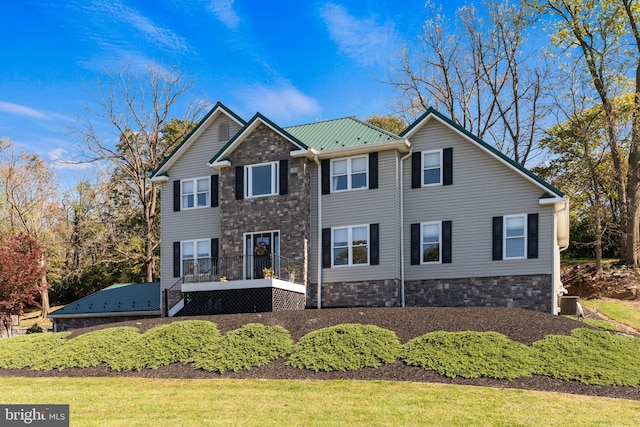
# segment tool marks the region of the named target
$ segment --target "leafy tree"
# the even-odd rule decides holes
[[[25,233],[8,236],[6,240],[0,243],[0,321],[10,337],[11,331],[11,315],[23,315],[26,305],[37,305],[36,298],[42,290],[40,279],[45,272],[45,267],[42,262],[43,252],[36,238]]]
[[[364,120],[368,123],[395,134],[400,134],[407,126],[406,122],[402,119],[390,114],[386,116],[374,115]]]
[[[0,190],[2,194],[3,202],[0,206],[0,234],[14,234],[20,232],[25,233],[37,239],[43,248],[41,262],[43,266],[43,274],[40,279],[42,319],[49,313],[49,300],[48,291],[52,275],[56,275],[60,269],[61,246],[64,233],[64,211],[57,198],[55,172],[39,156],[24,152],[16,153],[12,142],[4,138],[0,143]]]
[[[108,161],[111,179],[108,187],[112,203],[117,209],[111,212],[118,215],[115,224],[122,225],[113,231],[112,241],[120,243],[112,247],[122,260],[134,261],[142,278],[151,282],[157,274],[156,262],[159,244],[159,191],[149,180],[150,175],[190,130],[206,104],[199,102],[188,104],[183,119],[170,121],[169,118],[181,97],[191,88],[191,84],[179,72],[149,68],[146,74],[135,73],[126,66],[117,74],[111,74],[94,95],[98,106],[94,121],[86,120],[78,131],[87,149],[87,157],[93,161]],[[118,143],[112,144],[112,140],[100,130],[104,124],[112,131]]]
[[[639,261],[640,227],[640,34],[638,29],[639,5],[633,0],[528,0],[527,4],[548,17],[553,25],[552,42],[562,50],[563,56],[571,55],[577,73],[583,68],[590,78],[594,95],[604,112],[606,134],[614,169],[613,173],[621,215],[620,220],[622,231],[620,244],[625,262],[637,266]],[[618,133],[619,125],[619,115],[614,100],[630,88],[634,95],[632,112],[630,145],[627,152],[622,146],[623,140]],[[627,76],[632,74],[634,78],[630,82]]]

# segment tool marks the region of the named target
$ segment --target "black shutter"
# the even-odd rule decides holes
[[[173,245],[173,278],[177,278],[181,277],[181,243],[179,242],[174,242]]]
[[[326,159],[321,161],[321,194],[325,195],[326,194],[330,194],[331,190],[330,181],[330,160]]]
[[[453,181],[453,173],[452,169],[453,167],[452,162],[453,164],[452,153],[452,148],[444,148],[443,151],[443,185],[452,185]]]
[[[331,251],[332,253],[331,246],[331,228],[323,228],[322,231],[322,255],[321,253],[322,259],[322,268],[331,268]]]
[[[370,224],[370,265],[379,265],[379,224]]]
[[[369,154],[369,189],[378,189],[378,153],[374,152]]]
[[[503,216],[498,216],[493,218],[493,235],[492,258],[494,260],[503,260]]]
[[[421,152],[414,152],[412,155],[412,188],[422,188],[422,161]]]
[[[173,183],[173,212],[177,212],[181,210],[181,184],[180,180],[174,180]]]
[[[279,194],[284,195],[288,194],[288,160],[284,159],[285,160],[280,160],[279,165]]]
[[[214,276],[219,274],[218,268],[219,264],[218,260],[219,256],[219,238],[212,238],[211,241],[210,253],[211,261],[211,271]]]
[[[538,258],[538,213],[528,214],[527,221],[527,258],[533,259],[534,258]]]
[[[212,175],[211,178],[211,207],[218,207],[219,205],[219,175]]]
[[[452,221],[443,221],[442,224],[442,263],[452,263],[452,254],[451,256],[452,248]]]
[[[219,258],[219,239],[217,238],[212,238],[211,241],[211,258],[215,260],[215,259]]]
[[[244,199],[244,166],[237,166],[235,169],[235,192],[236,200],[240,200]]]
[[[419,223],[414,223],[416,224],[411,224],[411,239],[410,237],[411,247],[410,253],[411,261],[411,265],[418,265],[421,263],[420,236],[420,227],[421,227]]]

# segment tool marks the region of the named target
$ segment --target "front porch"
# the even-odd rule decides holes
[[[163,291],[163,315],[171,317],[178,315],[184,316],[257,312],[304,309],[306,304],[306,283],[307,271],[303,263],[273,254],[191,259],[183,261],[182,266],[183,276],[171,287]]]

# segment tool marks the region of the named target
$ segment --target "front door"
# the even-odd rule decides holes
[[[263,278],[269,276],[278,275],[280,244],[278,231],[270,231],[264,232],[245,234],[245,275],[247,279]]]

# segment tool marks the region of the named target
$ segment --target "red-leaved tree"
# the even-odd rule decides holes
[[[11,315],[24,315],[24,308],[28,305],[38,305],[36,297],[40,295],[41,289],[39,279],[43,274],[45,267],[42,261],[42,249],[37,240],[24,232],[16,235],[12,235],[0,243],[0,322],[7,331],[7,335],[11,337]]]

